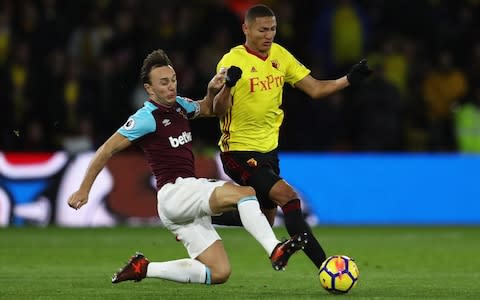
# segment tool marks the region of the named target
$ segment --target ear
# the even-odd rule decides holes
[[[152,86],[150,84],[146,83],[144,83],[143,86],[145,90],[149,96],[152,96],[153,94]]]
[[[248,25],[245,23],[243,23],[242,26],[242,30],[245,35],[247,35],[248,29]]]

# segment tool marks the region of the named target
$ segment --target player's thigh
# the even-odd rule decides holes
[[[211,222],[211,216],[204,216],[196,218],[191,222],[179,224],[171,221],[167,218],[162,219],[164,226],[172,232],[180,242],[182,242],[188,253],[191,258],[196,258],[205,251],[213,244],[221,239]]]
[[[255,196],[255,191],[252,187],[246,186],[241,186],[226,182],[224,185],[215,188],[210,197],[210,208],[213,214],[221,213],[226,211],[235,209],[238,202],[242,199],[246,197],[250,197]]]
[[[265,209],[274,209],[278,205],[282,204],[277,203],[276,199],[271,198],[271,190],[276,184],[283,179],[271,168],[267,166],[265,166],[258,169],[249,179],[247,183],[254,188],[257,194],[261,207]]]
[[[195,218],[213,214],[210,207],[209,199],[216,188],[225,184],[225,181],[210,180],[203,178],[178,178],[174,184],[166,184],[157,194],[159,216],[162,220],[167,219],[175,223],[187,223],[193,221]]]

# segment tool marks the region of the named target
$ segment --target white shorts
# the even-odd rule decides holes
[[[163,186],[157,193],[157,207],[159,216],[164,226],[172,232],[183,243],[191,258],[195,258],[204,251],[216,241],[221,239],[211,222],[211,216],[214,215],[210,209],[209,200],[212,193],[216,187],[223,186],[226,182],[221,180],[217,181],[201,178],[180,178],[176,178],[175,184],[169,183]]]

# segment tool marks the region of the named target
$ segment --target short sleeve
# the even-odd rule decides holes
[[[143,136],[153,132],[156,130],[156,123],[154,118],[151,112],[148,108],[144,107],[137,111],[134,115],[130,116],[124,125],[120,128],[119,128],[117,132],[126,137],[129,141],[133,141]]]
[[[287,62],[287,66],[285,78],[285,82],[289,83],[292,87],[293,86],[299,81],[309,75],[311,71],[300,62],[289,52],[285,49],[283,49],[285,53],[284,52],[284,56]]]

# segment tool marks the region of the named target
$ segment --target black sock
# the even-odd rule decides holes
[[[212,223],[214,224],[228,226],[243,226],[238,210],[235,210],[231,211],[225,212],[221,215],[217,216],[212,216]]]
[[[308,242],[303,250],[313,263],[314,263],[318,269],[326,258],[325,253],[321,246],[313,234],[310,227],[306,222],[303,216],[299,199],[294,199],[285,204],[282,208],[284,215],[286,229],[291,236],[301,233],[306,232],[308,235]]]

